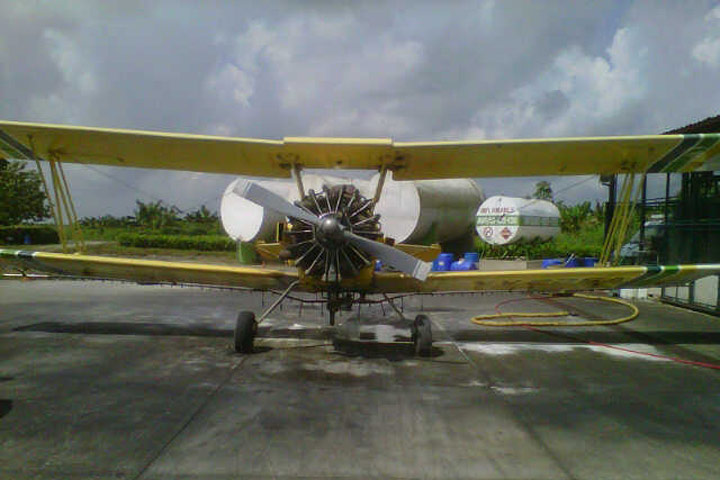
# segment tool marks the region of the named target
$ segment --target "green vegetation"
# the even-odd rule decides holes
[[[158,236],[158,235],[171,236],[225,236],[217,215],[211,212],[204,206],[197,209],[183,214],[177,207],[164,204],[162,201],[147,203],[137,200],[134,216],[116,217],[108,215],[98,217],[84,218],[80,220],[86,240],[119,241],[119,236],[126,234]]]
[[[224,234],[218,216],[203,206],[196,210],[184,213],[175,206],[167,205],[160,201],[147,203],[137,200],[134,215],[119,218],[108,215],[100,217],[84,218],[80,221],[86,240],[105,241],[113,241],[124,247],[174,249],[201,251],[235,251],[235,242]]]
[[[125,246],[147,248],[164,248],[203,251],[233,251],[237,248],[235,242],[227,236],[215,235],[173,235],[130,233],[121,233],[115,238],[121,246]]]
[[[38,172],[25,170],[26,162],[10,161],[0,158],[0,226],[16,225],[25,222],[37,222],[49,217],[50,212],[45,200],[45,194],[42,188],[42,180]]]
[[[598,257],[602,248],[603,236],[603,225],[599,223],[594,225],[586,225],[575,233],[563,232],[550,241],[536,241],[500,246],[490,245],[476,237],[476,245],[481,257],[506,259],[521,258],[529,260],[549,258],[563,258],[573,254],[580,257]]]
[[[20,245],[26,243],[25,240],[28,239],[30,244],[53,244],[59,242],[58,233],[54,227],[47,225],[18,225],[16,226],[0,226],[0,243],[5,244],[16,244]]]

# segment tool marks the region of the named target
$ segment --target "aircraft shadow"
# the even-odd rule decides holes
[[[642,342],[663,345],[687,344],[692,345],[709,345],[720,344],[720,332],[655,330],[641,332],[625,330],[590,330],[581,328],[573,329],[534,331],[519,328],[472,328],[446,331],[453,340],[463,342],[572,344],[577,342],[576,336],[583,339],[602,343],[617,344],[625,344]],[[233,329],[194,324],[176,325],[160,323],[134,322],[41,322],[14,328],[13,331],[76,334],[113,335],[184,336],[222,338],[232,337]],[[260,325],[258,338],[296,338],[326,340],[333,339],[336,333],[332,328],[322,327],[313,327],[300,329],[287,327]],[[358,340],[375,340],[363,333],[359,336]],[[368,345],[382,345],[383,343],[362,341],[357,343]],[[409,331],[408,338],[395,338],[399,342],[409,341]]]
[[[13,401],[8,399],[0,399],[0,418],[4,417],[6,415],[12,410],[13,406]]]
[[[400,361],[416,357],[413,344],[408,342],[404,343],[381,343],[369,341],[359,341],[340,338],[334,338],[333,344],[336,354],[351,357],[374,358],[382,358],[391,361]],[[444,353],[442,349],[433,346],[428,357],[435,358],[443,355]]]
[[[233,328],[211,327],[206,325],[192,324],[176,325],[161,323],[135,322],[75,322],[71,323],[57,322],[41,322],[33,324],[14,328],[15,331],[73,334],[108,335],[178,336],[225,338],[233,337]],[[326,340],[332,338],[332,331],[324,328],[307,328],[301,329],[267,326],[259,325],[258,338],[296,338]]]

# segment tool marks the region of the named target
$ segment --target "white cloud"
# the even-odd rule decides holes
[[[79,50],[78,44],[66,35],[58,31],[50,29],[45,31],[43,37],[47,42],[51,57],[61,73],[66,84],[78,89],[79,93],[85,95],[89,95],[95,93],[96,89],[96,80],[94,75],[89,67],[89,63],[83,58]]]
[[[42,37],[49,56],[62,81],[57,86],[55,90],[31,97],[28,103],[31,115],[38,120],[55,119],[59,116],[66,122],[76,122],[81,121],[83,100],[93,96],[97,91],[97,81],[90,62],[82,55],[80,47],[74,40],[62,32],[52,29],[48,29],[43,32]]]
[[[206,81],[205,88],[213,94],[223,98],[229,98],[237,104],[241,105],[246,107],[250,105],[250,99],[254,92],[254,86],[255,82],[254,77],[236,66],[232,64],[226,64],[221,70],[210,75]]]
[[[702,40],[693,47],[692,52],[692,56],[698,61],[714,68],[720,67],[720,6],[717,6],[708,13],[705,17],[705,25],[709,32]]]
[[[615,33],[612,43],[604,56],[590,56],[577,46],[569,47],[558,54],[546,71],[530,82],[511,92],[507,98],[477,112],[470,127],[463,132],[459,131],[449,132],[468,138],[475,136],[497,138],[513,138],[531,135],[541,137],[581,135],[592,125],[621,115],[624,110],[643,100],[647,90],[647,82],[643,75],[648,51],[630,28],[621,28]]]
[[[217,99],[229,98],[246,106],[259,86],[258,82],[272,83],[281,110],[292,113],[301,112],[308,116],[307,132],[316,135],[361,135],[383,128],[396,133],[406,131],[406,121],[397,112],[398,102],[388,99],[365,108],[363,97],[389,97],[423,61],[423,48],[420,42],[398,38],[391,33],[384,33],[376,38],[362,39],[362,25],[351,15],[344,13],[336,16],[305,15],[282,22],[271,29],[263,22],[252,22],[231,40],[225,35],[216,36],[217,43],[229,43],[233,55],[226,62],[209,76],[206,85],[208,90],[213,90]]]
[[[41,4],[0,0],[0,93],[0,118],[264,138],[300,135],[393,137],[398,140],[610,135],[656,133],[718,114],[720,77],[718,40],[720,9],[715,1],[661,2],[648,9],[646,2],[572,2],[565,0],[538,2],[450,2],[440,8],[432,1],[395,2],[393,10],[379,2],[220,2],[209,8],[202,2],[102,2],[62,0]],[[140,170],[114,169],[112,175],[172,202],[199,201],[220,193],[225,186],[193,177]],[[83,214],[130,213],[137,193],[122,185],[78,175],[73,183]],[[483,184],[510,195],[531,193],[536,179],[483,180]],[[602,196],[602,189],[588,185],[567,191],[572,200]],[[562,188],[565,180],[555,179],[552,186]]]

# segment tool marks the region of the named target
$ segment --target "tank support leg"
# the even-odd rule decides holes
[[[299,198],[302,199],[305,197],[305,191],[301,176],[300,169],[296,163],[293,163],[291,168],[292,174],[295,180],[299,193]]]
[[[373,199],[373,203],[376,205],[378,202],[382,193],[386,177],[387,171],[388,169],[386,165],[383,165],[380,170],[380,174]]]

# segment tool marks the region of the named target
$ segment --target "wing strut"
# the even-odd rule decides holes
[[[292,175],[295,179],[299,194],[299,198],[301,199],[305,197],[305,191],[301,175],[301,170],[297,163],[293,162],[291,168]]]
[[[635,186],[636,173],[629,173],[623,180],[620,196],[621,200],[612,217],[603,246],[599,261],[600,265],[606,266],[611,264],[614,266],[618,265],[620,260],[620,249],[626,240],[627,234],[635,208],[641,193],[641,188],[638,188],[633,198],[633,190]],[[641,186],[645,181],[645,174],[641,174]]]
[[[375,206],[378,202],[382,193],[388,169],[387,165],[383,164],[380,170],[380,173],[373,200]]]
[[[10,158],[29,161],[34,160],[43,185],[44,191],[57,229],[63,252],[67,253],[69,237],[73,239],[77,250],[84,251],[85,247],[83,236],[64,170],[62,164],[56,155],[51,154],[48,160],[50,176],[52,183],[52,196],[50,185],[46,178],[39,160],[45,160],[36,153],[33,137],[28,134],[28,147],[0,128],[0,152],[8,152]],[[66,232],[66,225],[70,226],[70,232]]]

